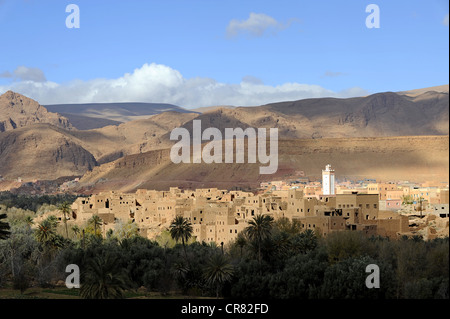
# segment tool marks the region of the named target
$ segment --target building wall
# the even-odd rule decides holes
[[[395,191],[399,190],[398,186],[396,184],[390,183],[371,183],[367,185],[367,193],[370,194],[378,194],[379,198],[379,200],[386,200],[387,198],[387,193],[390,191]]]
[[[360,222],[364,222],[364,220],[374,220],[378,217],[379,206],[378,195],[374,194],[337,194],[336,197],[336,203],[337,209],[352,208],[360,208]]]
[[[230,243],[248,226],[248,222],[259,214],[268,214],[276,220],[285,217],[291,220],[300,220],[304,229],[310,229],[324,236],[334,231],[358,230],[368,234],[378,234],[384,236],[395,237],[397,233],[407,232],[409,228],[407,217],[385,210],[389,209],[385,204],[396,200],[379,201],[379,194],[339,194],[332,196],[308,196],[306,188],[299,188],[256,194],[236,191],[228,192],[214,188],[183,191],[177,188],[172,188],[168,191],[155,191],[139,190],[134,194],[123,194],[112,192],[94,195],[89,198],[78,198],[72,206],[74,219],[70,222],[84,223],[94,215],[99,215],[105,222],[105,230],[111,228],[119,219],[125,222],[130,220],[137,223],[141,234],[145,234],[149,238],[153,238],[169,226],[176,216],[187,218],[192,224],[196,241],[203,242]],[[448,201],[448,191],[439,193],[441,199]],[[398,191],[384,189],[387,194]],[[384,204],[383,208],[380,212],[380,205]],[[444,208],[448,211],[448,203]]]
[[[449,204],[449,189],[444,189],[440,190],[440,203],[445,204]]]

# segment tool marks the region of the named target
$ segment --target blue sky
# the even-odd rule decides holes
[[[173,103],[187,108],[212,105],[256,105],[278,101],[327,96],[346,97],[388,91],[398,91],[447,84],[449,76],[449,49],[448,2],[440,0],[422,1],[385,1],[371,0],[327,1],[175,0],[144,1],[140,0],[115,1],[97,0],[0,0],[0,94],[10,89],[38,100],[41,104],[128,101]],[[365,22],[368,15],[364,9],[372,2],[380,7],[380,28],[367,28]],[[65,22],[68,15],[65,10],[70,3],[78,5],[80,12],[80,28],[67,28]]]

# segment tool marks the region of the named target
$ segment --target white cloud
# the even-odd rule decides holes
[[[0,73],[0,78],[11,78],[14,76],[8,71],[3,71],[5,72]]]
[[[227,37],[231,38],[237,36],[241,34],[247,34],[251,36],[258,37],[262,36],[270,30],[275,33],[288,27],[295,21],[298,19],[290,19],[288,22],[284,23],[279,22],[272,17],[262,13],[250,13],[248,20],[240,20],[234,19],[230,21],[227,27],[226,32]]]
[[[46,80],[45,76],[43,72],[43,71],[38,68],[30,68],[23,66],[19,66],[14,72],[14,76],[18,79],[24,81],[45,82]]]
[[[444,18],[442,22],[443,25],[445,26],[449,26],[449,13],[447,13]]]
[[[317,85],[290,83],[274,86],[267,85],[253,77],[244,77],[240,84],[224,84],[210,78],[184,78],[180,72],[167,66],[153,63],[145,64],[141,67],[116,79],[95,79],[88,81],[77,80],[61,84],[49,81],[39,82],[29,80],[12,82],[11,84],[0,86],[0,94],[8,90],[12,90],[25,95],[36,100],[42,104],[121,102],[144,102],[169,103],[189,108],[218,105],[253,106],[276,102],[318,97],[346,97],[367,95],[368,92],[360,88],[352,88],[339,92],[334,92]]]
[[[46,82],[46,78],[43,71],[41,69],[37,68],[31,68],[24,66],[20,66],[15,69],[13,73],[11,73],[7,71],[0,73],[0,78],[10,78],[21,81]]]

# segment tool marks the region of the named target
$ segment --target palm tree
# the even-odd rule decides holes
[[[256,242],[258,249],[258,258],[261,263],[261,247],[262,241],[270,236],[274,219],[268,215],[259,214],[252,219],[254,220],[249,221],[249,226],[244,229],[249,239]]]
[[[93,225],[94,229],[94,234],[97,235],[97,227],[99,227],[101,226],[103,221],[102,220],[98,215],[93,215],[89,221],[87,222],[92,225]]]
[[[76,238],[78,238],[81,231],[79,227],[76,225],[75,225],[71,227],[71,229],[74,234]]]
[[[120,263],[119,258],[108,255],[104,256],[100,255],[93,258],[89,263],[84,274],[84,279],[81,286],[80,293],[80,297],[87,299],[116,299],[123,298],[124,292],[128,287],[129,279]]]
[[[34,223],[34,221],[32,217],[30,216],[26,216],[24,222],[25,220],[26,225],[31,228],[31,227]]]
[[[66,243],[63,236],[59,235],[56,230],[57,226],[57,218],[54,216],[50,216],[40,223],[37,227],[34,233],[37,241],[41,243],[44,249],[43,255],[45,259],[51,260],[54,256],[53,254],[58,250],[64,247]]]
[[[301,253],[306,254],[307,252],[312,250],[316,248],[318,240],[313,230],[309,229],[307,229],[298,235],[296,239],[295,244],[297,246]]]
[[[187,259],[186,247],[185,243],[192,237],[193,229],[192,224],[186,219],[181,216],[177,216],[173,221],[171,225],[170,226],[170,233],[172,238],[178,242],[179,239],[181,239],[186,259]]]
[[[42,243],[45,243],[51,240],[55,235],[56,234],[55,225],[51,219],[47,217],[47,219],[42,222],[42,223],[38,224],[38,226],[35,234],[38,241]]]
[[[68,238],[67,218],[66,214],[67,216],[71,210],[71,206],[69,202],[66,201],[64,202],[58,206],[59,212],[60,210],[63,214],[63,221],[65,225],[66,234],[66,238]]]
[[[46,220],[48,221],[52,228],[56,231],[58,223],[59,222],[56,216],[52,215],[50,215]]]
[[[187,273],[189,272],[189,268],[188,268],[181,262],[175,262],[172,267],[172,273],[178,278],[185,278]]]
[[[204,276],[206,283],[212,287],[215,287],[216,291],[216,297],[219,298],[219,292],[224,283],[230,281],[233,275],[233,266],[229,262],[227,258],[222,254],[216,254],[211,257],[206,266],[204,270]]]
[[[0,214],[0,240],[9,238],[9,237],[11,233],[9,230],[10,230],[10,226],[9,223],[1,221],[2,219],[6,219],[8,215],[4,214]]]
[[[243,233],[240,233],[237,238],[234,244],[240,248],[240,256],[242,260],[242,252],[243,248],[247,243],[247,241]]]

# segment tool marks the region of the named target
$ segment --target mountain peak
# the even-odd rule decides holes
[[[14,129],[28,125],[38,123],[48,123],[66,129],[72,129],[72,125],[69,123],[68,119],[56,113],[50,112],[36,101],[21,94],[9,90],[0,96],[0,132]]]

